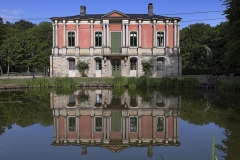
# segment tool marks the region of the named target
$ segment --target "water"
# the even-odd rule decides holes
[[[239,150],[240,146],[240,110],[239,108],[240,104],[239,95],[224,92],[220,93],[196,90],[184,91],[178,91],[130,90],[119,89],[111,90],[106,89],[90,90],[58,90],[54,91],[42,90],[10,91],[0,91],[0,160],[31,159],[29,160],[67,159],[134,159],[195,160],[211,159],[212,153],[212,139],[215,135],[216,143],[216,154],[219,160],[235,160],[240,159],[240,154]]]

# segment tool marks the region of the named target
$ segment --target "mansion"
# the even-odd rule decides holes
[[[153,3],[148,3],[148,14],[127,14],[114,10],[105,14],[88,14],[86,10],[86,6],[80,6],[80,14],[72,16],[62,17],[52,17],[51,19],[53,26],[53,45],[52,54],[50,57],[50,76],[59,77],[79,77],[81,76],[79,72],[76,68],[77,61],[85,61],[89,66],[89,70],[84,73],[89,77],[113,77],[118,76],[133,77],[138,77],[144,74],[142,64],[141,64],[143,60],[150,61],[153,65],[152,77],[181,76],[182,63],[179,46],[179,25],[182,18],[176,17],[169,17],[153,14]]]

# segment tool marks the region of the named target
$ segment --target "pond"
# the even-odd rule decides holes
[[[192,159],[196,160],[211,159],[214,149],[219,160],[234,160],[239,159],[240,155],[240,105],[239,94],[197,90],[180,90],[168,91],[164,90],[160,91],[148,89],[143,90],[139,90],[116,88],[118,89],[88,89],[74,90],[70,89],[64,90],[30,90],[0,91],[0,159],[6,160],[25,159],[43,160],[44,159],[90,159],[140,159],[173,160],[177,159],[185,160]],[[214,143],[215,138],[215,147],[211,147]]]

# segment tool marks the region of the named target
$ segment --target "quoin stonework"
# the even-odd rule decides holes
[[[51,18],[53,26],[53,45],[52,54],[50,57],[50,75],[56,77],[80,77],[81,75],[75,67],[78,61],[84,61],[88,63],[90,68],[86,75],[89,77],[113,77],[118,76],[133,77],[138,77],[144,74],[141,62],[144,60],[151,60],[154,66],[153,71],[153,77],[177,76],[181,76],[181,58],[179,46],[179,26],[181,18],[177,17],[169,17],[153,14],[153,4],[149,3],[146,7],[146,14],[128,14],[115,10],[105,14],[88,14],[86,6],[80,6],[80,12],[78,15],[63,17],[53,17]]]

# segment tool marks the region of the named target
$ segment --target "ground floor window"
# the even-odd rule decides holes
[[[96,70],[101,70],[102,69],[102,65],[101,60],[96,60]]]
[[[69,70],[75,70],[75,59],[69,59]]]
[[[163,61],[161,60],[157,60],[157,70],[163,70]]]
[[[130,60],[130,70],[136,70],[137,66],[137,60]]]

